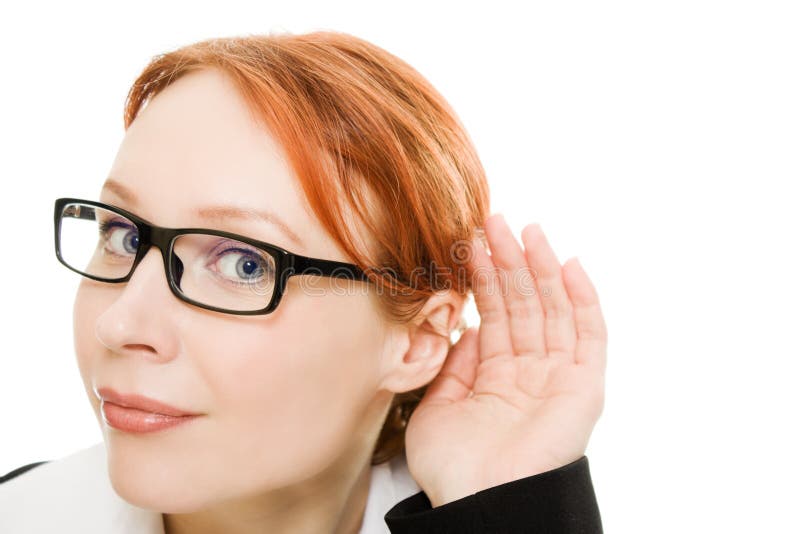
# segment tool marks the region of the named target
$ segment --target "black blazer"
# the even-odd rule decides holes
[[[585,455],[579,459],[556,469],[489,488],[433,509],[427,496],[421,491],[397,503],[385,514],[384,519],[392,534],[545,534],[602,534],[602,524],[588,465],[588,459]],[[0,477],[1,484],[48,461],[40,461],[21,466]]]

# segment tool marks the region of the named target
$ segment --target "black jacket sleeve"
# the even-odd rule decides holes
[[[556,469],[489,488],[434,508],[423,491],[398,502],[385,514],[384,519],[392,534],[423,534],[427,533],[446,534],[557,534],[602,534],[601,518],[589,470],[588,458],[584,455],[580,459]]]

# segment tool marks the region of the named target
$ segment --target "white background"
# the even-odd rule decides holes
[[[786,532],[796,528],[798,460],[799,288],[797,184],[800,177],[800,23],[796,2],[728,1],[497,2],[253,2],[17,3],[0,11],[2,184],[0,290],[4,302],[0,367],[0,475],[25,463],[64,456],[102,440],[77,372],[72,339],[72,301],[79,277],[58,264],[53,251],[52,204],[56,196],[96,197],[122,138],[123,103],[130,84],[152,56],[195,40],[235,34],[332,29],[360,36],[405,59],[431,81],[453,105],[474,140],[491,182],[492,210],[504,213],[517,234],[529,221],[540,223],[562,262],[577,254],[599,291],[610,333],[606,404],[587,451],[604,524],[608,533],[677,532]]]

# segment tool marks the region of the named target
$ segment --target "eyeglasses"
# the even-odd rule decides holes
[[[268,314],[275,310],[283,294],[289,277],[304,274],[369,281],[367,274],[354,264],[308,257],[293,253],[275,245],[225,231],[196,228],[171,228],[159,227],[121,208],[95,201],[72,198],[58,198],[54,205],[55,249],[58,260],[68,268],[90,279],[113,283],[127,282],[152,245],[160,249],[171,292],[179,299],[202,308],[235,315],[251,315]]]

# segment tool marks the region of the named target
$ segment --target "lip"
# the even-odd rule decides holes
[[[155,414],[165,415],[175,417],[202,415],[199,413],[194,413],[177,408],[151,398],[136,394],[121,394],[111,388],[103,387],[97,389],[97,394],[100,399],[117,405]]]
[[[186,423],[197,418],[203,414],[186,411],[138,394],[121,394],[110,388],[97,388],[96,393],[101,400],[101,411],[105,422],[110,426],[119,430],[134,433],[147,433],[162,430]]]

